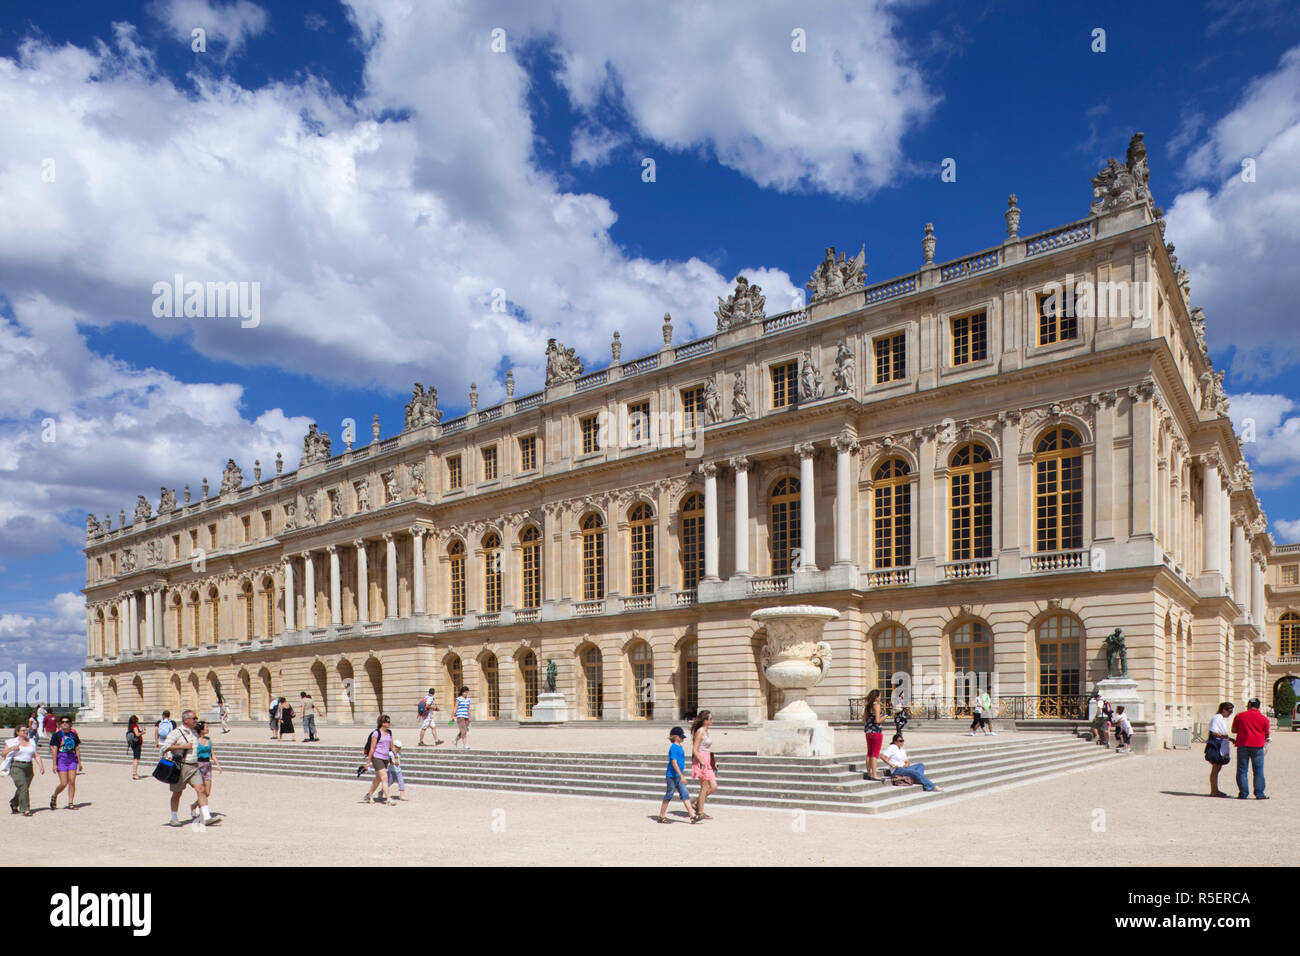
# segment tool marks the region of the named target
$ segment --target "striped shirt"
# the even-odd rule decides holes
[[[456,699],[456,707],[455,716],[458,718],[470,718],[469,709],[471,701],[468,696],[461,696]]]

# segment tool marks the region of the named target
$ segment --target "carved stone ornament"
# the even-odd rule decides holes
[[[763,320],[765,316],[765,298],[761,293],[761,287],[750,284],[744,275],[737,277],[735,291],[725,299],[718,297],[718,307],[715,313],[718,331],[725,331],[732,328]]]
[[[176,499],[174,490],[170,490],[164,487],[160,489],[160,501],[158,511],[159,516],[176,511]]]
[[[812,360],[810,353],[805,352],[801,360],[799,379],[799,399],[804,402],[824,397],[824,382],[820,371]]]
[[[749,418],[749,403],[744,371],[738,371],[734,373],[733,386],[733,399],[732,416],[738,418]]]
[[[812,293],[810,301],[814,303],[846,292],[862,289],[865,284],[865,243],[856,257],[850,261],[843,252],[837,256],[835,246],[826,247],[824,260],[818,266],[804,287]]]
[[[1199,306],[1191,310],[1191,321],[1194,334],[1199,348],[1203,356],[1208,356],[1206,338],[1206,322],[1204,312]]]
[[[354,483],[354,487],[356,496],[357,512],[369,511],[368,479],[362,479]]]
[[[1113,158],[1108,160],[1107,166],[1091,179],[1093,190],[1093,201],[1090,211],[1094,214],[1105,214],[1128,206],[1139,201],[1152,202],[1148,186],[1149,176],[1143,133],[1137,132],[1131,139],[1124,164]]]
[[[422,383],[416,382],[413,387],[412,397],[405,406],[404,431],[422,427],[440,422],[443,413],[437,408],[437,387],[430,386],[426,393]]]
[[[704,387],[704,407],[706,424],[714,424],[722,420],[720,396],[714,377],[710,376]]]
[[[99,521],[95,518],[93,514],[88,514],[86,521],[86,535],[87,539],[95,537],[103,533],[103,527]]]
[[[220,490],[222,494],[238,490],[243,486],[242,472],[232,459],[228,459],[228,461],[223,472],[222,480]]]
[[[422,463],[416,463],[410,466],[410,471],[411,483],[414,495],[421,496],[425,494],[424,475],[424,467]]]
[[[297,526],[296,521],[296,504],[291,501],[285,505],[285,515],[284,526],[285,530],[295,530]]]
[[[316,423],[312,423],[304,437],[301,464],[309,464],[327,460],[330,456],[331,439],[326,432],[318,432]]]
[[[622,347],[620,333],[614,330],[611,346],[612,365],[621,363],[621,353]]]
[[[343,517],[342,510],[342,504],[340,496],[337,491],[333,490],[328,492],[330,505],[331,519],[338,519]]]
[[[856,361],[853,354],[846,341],[841,341],[837,348],[836,363],[832,373],[836,383],[835,388],[835,394],[853,394],[856,389]]]
[[[397,479],[394,471],[388,471],[381,476],[385,491],[386,497],[386,503],[397,502],[400,498],[400,493]]]
[[[1008,208],[1004,215],[1005,216],[1007,233],[1008,237],[1013,239],[1018,237],[1018,232],[1021,216],[1021,212],[1017,205],[1017,198],[1015,194],[1011,194],[1008,198]]]
[[[934,262],[935,252],[937,240],[934,234],[934,228],[933,223],[926,223],[924,229],[924,235],[922,241],[924,263],[931,266]]]
[[[317,515],[315,495],[309,494],[305,496],[304,513],[305,520],[309,526],[314,526],[317,522]]]
[[[584,373],[584,367],[574,348],[566,348],[553,337],[548,342],[546,353],[546,387],[574,380]]]
[[[139,523],[148,520],[152,514],[151,506],[145,496],[141,495],[137,498],[137,503],[134,514],[134,522]]]

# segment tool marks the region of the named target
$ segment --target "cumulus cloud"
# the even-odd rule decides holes
[[[208,41],[217,40],[223,47],[220,57],[223,61],[238,53],[250,38],[258,36],[266,30],[268,22],[267,12],[259,6],[244,0],[227,3],[211,2],[207,0],[158,0],[151,7],[151,12],[172,31],[178,40],[190,47],[195,29],[204,29]]]
[[[63,592],[54,596],[39,614],[0,613],[0,671],[16,675],[21,664],[29,672],[78,672],[84,663],[86,646],[86,612],[83,597],[75,592]]]
[[[1272,529],[1279,543],[1295,543],[1300,542],[1300,520],[1283,520],[1272,522]]]

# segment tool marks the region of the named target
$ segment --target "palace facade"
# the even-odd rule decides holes
[[[115,528],[87,519],[87,671],[99,677],[90,709],[110,721],[228,699],[236,716],[263,717],[270,696],[311,692],[334,721],[368,723],[381,710],[404,716],[430,684],[446,702],[461,683],[470,687],[477,719],[527,720],[552,660],[573,719],[676,719],[708,707],[718,718],[762,721],[779,704],[765,683],[753,610],[783,602],[830,605],[842,615],[825,629],[833,654],[828,674],[808,698],[823,718],[848,718],[854,700],[908,672],[916,700],[959,714],[970,692],[969,674],[989,675],[1005,715],[1068,715],[1106,672],[1104,638],[1118,627],[1154,733],[1208,719],[1218,701],[1265,690],[1265,569],[1274,550],[1205,342],[1205,327],[1150,195],[1142,134],[1096,177],[1087,218],[1023,238],[1015,196],[1004,213],[1006,239],[974,255],[936,264],[933,227],[926,225],[918,270],[883,283],[867,284],[862,259],[828,253],[812,277],[807,308],[768,316],[761,290],[742,279],[718,308],[715,334],[676,346],[667,315],[659,352],[624,362],[616,335],[609,366],[589,373],[574,353],[551,341],[545,390],[498,405],[443,422],[435,391],[417,384],[400,434],[339,452],[312,425],[298,470],[245,480],[232,460],[218,492],[180,503],[165,489],[157,514],[142,496],[133,523]]]

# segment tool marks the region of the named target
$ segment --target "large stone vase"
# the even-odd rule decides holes
[[[771,720],[765,722],[761,728],[758,752],[764,755],[799,756],[829,756],[834,754],[833,733],[826,721],[819,720],[806,699],[809,692],[828,672],[831,661],[831,647],[821,638],[825,624],[840,617],[833,608],[805,605],[763,608],[752,613],[751,619],[766,628],[767,639],[761,653],[761,661],[768,683],[782,691],[784,704]]]

